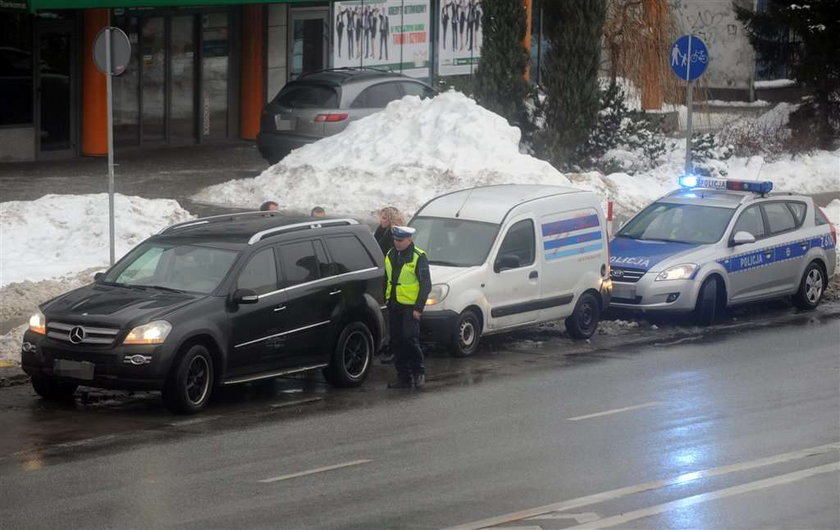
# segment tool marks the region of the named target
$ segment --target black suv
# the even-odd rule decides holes
[[[383,258],[369,228],[351,219],[289,219],[265,211],[212,217],[172,225],[141,243],[106,272],[97,274],[95,282],[46,302],[32,318],[22,346],[22,364],[37,393],[46,399],[72,395],[78,385],[117,389],[162,390],[164,402],[175,413],[194,413],[205,407],[215,386],[235,384],[320,368],[334,386],[358,386],[365,380],[386,332],[383,317]]]

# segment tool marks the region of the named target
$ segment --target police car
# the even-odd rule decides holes
[[[613,281],[612,306],[645,311],[696,312],[697,320],[704,325],[711,324],[725,306],[790,295],[798,307],[809,310],[816,307],[835,269],[837,236],[836,230],[810,197],[790,194],[771,194],[772,182],[746,181],[688,176],[681,176],[679,182],[681,187],[656,201],[636,215],[619,230],[610,245],[611,277]]]

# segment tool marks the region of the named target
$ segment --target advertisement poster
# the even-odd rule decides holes
[[[437,51],[438,55],[438,72],[440,76],[455,75],[469,75],[473,72],[479,61],[482,41],[482,29],[481,25],[482,9],[481,0],[441,0],[439,18],[439,35]]]
[[[334,17],[333,64],[334,68],[363,66],[398,72],[415,77],[429,77],[429,29],[430,19],[429,0],[354,0],[334,2]]]

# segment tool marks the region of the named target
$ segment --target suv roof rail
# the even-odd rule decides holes
[[[165,227],[157,233],[159,235],[169,231],[186,228],[193,226],[208,224],[212,222],[220,222],[224,220],[233,220],[238,217],[262,215],[263,216],[273,216],[277,213],[269,211],[251,211],[247,212],[243,212],[211,216],[192,220],[178,223]]]
[[[327,72],[349,72],[358,71],[360,72],[371,71],[383,73],[399,75],[399,72],[392,71],[386,69],[367,66],[354,66],[352,67],[347,67],[325,68],[306,71],[299,74],[296,79],[300,79],[310,75]]]
[[[357,225],[358,221],[348,218],[341,219],[333,219],[322,221],[316,221],[299,223],[270,228],[256,233],[249,239],[248,244],[252,245],[258,242],[262,239],[270,235],[293,231],[340,226]]]

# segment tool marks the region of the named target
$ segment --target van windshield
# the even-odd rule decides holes
[[[411,226],[417,230],[414,239],[415,244],[427,253],[430,264],[457,267],[463,267],[476,266],[484,263],[499,230],[499,225],[490,223],[447,218],[419,217],[411,221]]]

